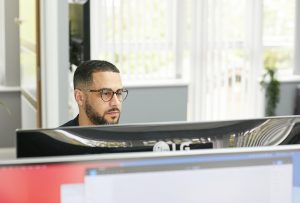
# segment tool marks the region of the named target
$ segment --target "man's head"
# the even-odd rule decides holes
[[[122,102],[126,97],[128,92],[123,87],[119,70],[116,67],[116,66],[106,61],[90,60],[83,63],[79,65],[74,74],[73,82],[74,86],[74,95],[79,108],[79,125],[90,125],[113,124],[117,124],[119,121],[120,115],[122,108]]]

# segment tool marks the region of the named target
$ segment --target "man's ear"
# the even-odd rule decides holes
[[[74,92],[74,97],[78,105],[81,106],[84,104],[85,99],[85,95],[81,90],[77,89],[75,89]]]

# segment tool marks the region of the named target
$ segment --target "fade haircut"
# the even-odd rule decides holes
[[[109,62],[100,60],[88,60],[90,61],[85,61],[80,64],[77,68],[74,74],[73,82],[74,88],[75,89],[79,88],[79,86],[84,85],[86,86],[92,83],[92,74],[96,72],[111,72],[120,73],[119,69],[116,66]]]

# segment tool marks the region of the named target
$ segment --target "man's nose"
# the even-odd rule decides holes
[[[110,101],[111,105],[119,105],[121,103],[118,98],[116,94],[115,93]]]

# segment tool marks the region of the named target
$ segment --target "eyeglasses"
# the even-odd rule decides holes
[[[114,95],[115,94],[120,102],[123,102],[126,98],[128,94],[128,90],[124,88],[123,89],[119,89],[115,91],[111,90],[113,89],[106,88],[102,88],[104,89],[94,90],[88,90],[86,91],[93,92],[99,92],[102,100],[105,102],[107,102],[111,101]]]

